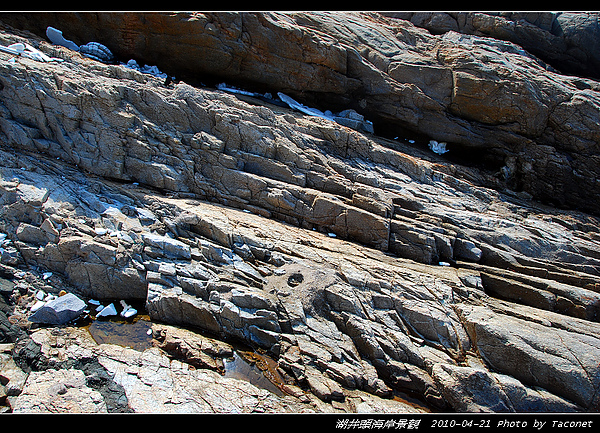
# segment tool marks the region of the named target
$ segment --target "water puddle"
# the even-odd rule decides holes
[[[152,322],[147,314],[141,313],[132,318],[124,319],[117,315],[106,317],[97,317],[90,315],[80,325],[87,329],[94,341],[98,344],[112,344],[131,348],[139,351],[143,351],[151,347],[153,339],[152,332]],[[233,357],[223,358],[224,376],[227,377],[245,380],[258,387],[269,391],[280,397],[286,395],[281,389],[285,383],[277,371],[277,362],[271,358],[254,351],[239,348],[234,350]],[[143,305],[136,305],[137,311],[143,311]]]
[[[272,359],[256,352],[246,351],[235,351],[233,357],[224,359],[225,372],[223,376],[245,380],[256,386],[267,390],[280,397],[286,395],[280,388],[284,383],[282,379],[276,370],[278,364]]]
[[[152,339],[151,322],[142,318],[134,321],[116,320],[95,320],[89,324],[87,328],[96,343],[101,344],[113,344],[131,348],[140,351],[147,349],[152,347]]]

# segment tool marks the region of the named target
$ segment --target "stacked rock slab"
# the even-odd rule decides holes
[[[144,301],[151,319],[210,332],[215,337],[232,338],[270,353],[288,379],[314,394],[331,408],[347,403],[357,391],[388,400],[397,391],[409,392],[431,407],[461,411],[597,411],[599,382],[600,224],[596,216],[580,212],[560,210],[531,200],[531,196],[500,188],[493,172],[449,162],[441,155],[398,141],[365,134],[326,119],[308,116],[278,105],[241,99],[209,87],[196,87],[182,82],[165,86],[163,81],[122,66],[102,64],[32,38],[27,39],[66,61],[53,64],[6,56],[0,64],[0,230],[11,243],[2,245],[3,269],[45,270],[61,276],[70,290],[81,296]],[[134,402],[134,386],[143,386],[143,364],[186,371],[179,362],[166,362],[158,347],[124,368],[113,346],[85,357],[100,361]],[[31,383],[45,383],[53,377],[79,384],[75,389],[101,411],[104,406],[76,372],[33,375]],[[3,31],[1,36],[8,44],[25,40],[15,32]],[[129,368],[139,380],[128,382],[118,373]],[[314,24],[321,15],[300,15]],[[215,375],[194,374],[220,384]]]
[[[392,138],[405,130],[447,143],[453,153],[503,170],[502,181],[512,188],[525,191],[550,204],[599,213],[598,158],[598,84],[593,80],[559,73],[530,52],[569,65],[583,64],[592,67],[581,74],[597,77],[598,61],[594,52],[598,31],[598,13],[562,14],[551,16],[508,14],[438,14],[427,17],[407,15],[395,18],[376,13],[318,13],[79,13],[3,14],[1,19],[44,37],[47,26],[59,28],[76,42],[101,41],[117,56],[156,65],[185,80],[224,81],[274,94],[281,91],[309,106],[335,111],[353,109],[375,123],[375,129],[390,131]],[[456,21],[456,25],[436,28],[436,16]],[[550,47],[539,47],[539,41],[551,41]],[[434,34],[406,20],[433,30]]]

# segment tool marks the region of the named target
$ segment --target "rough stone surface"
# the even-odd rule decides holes
[[[88,304],[73,294],[69,293],[46,303],[32,314],[28,319],[30,322],[41,323],[51,325],[61,325],[79,317]]]
[[[119,14],[103,13],[3,14],[2,19],[44,35],[47,25],[64,28],[75,41],[100,40],[125,61],[133,57],[169,70],[181,77],[226,80],[274,94],[282,92],[323,110],[354,109],[394,137],[407,130],[449,143],[449,151],[502,169],[502,181],[555,205],[580,208],[600,215],[600,187],[595,183],[598,176],[598,84],[594,80],[558,74],[532,54],[548,52],[547,58],[553,59],[560,53],[569,72],[577,65],[587,65],[575,71],[598,77],[598,13],[539,15],[499,15],[475,13],[447,15],[457,26],[438,35],[412,24],[436,28],[442,14],[425,17],[421,14],[396,19],[375,13],[139,13]],[[172,169],[170,175],[155,173],[165,162],[154,161],[144,176],[166,186],[181,179]],[[119,160],[115,168],[140,161]]]
[[[451,31],[488,37],[512,42],[521,46],[553,67],[566,73],[600,78],[600,59],[598,55],[598,37],[600,29],[597,13],[541,12],[501,12],[491,13],[469,12],[448,13],[438,12],[407,12],[405,13],[389,13],[385,15],[401,19],[410,20],[414,25],[425,28],[436,34],[442,34]]]
[[[13,408],[13,413],[106,413],[106,405],[100,393],[87,386],[83,371],[75,369],[50,369],[45,371],[29,373],[23,392],[19,395]]]
[[[455,31],[436,36],[406,21],[373,13],[217,14],[148,14],[148,27],[132,32],[129,42],[161,35],[170,47],[187,32],[189,67],[199,59],[192,49],[203,49],[203,65],[220,66],[224,81],[236,77],[305,97],[302,103],[320,101],[347,109],[428,135],[421,145],[376,135],[359,131],[327,119],[304,114],[265,98],[232,94],[190,82],[171,83],[116,64],[103,64],[2,24],[0,44],[27,43],[64,62],[45,63],[0,52],[0,342],[10,344],[13,363],[3,362],[0,373],[12,391],[4,406],[14,411],[199,412],[265,412],[598,411],[600,383],[600,224],[595,209],[597,82],[548,70],[516,44]],[[93,341],[85,328],[43,325],[28,320],[41,292],[57,296],[62,289],[83,299],[136,301],[151,322],[153,347],[138,349]],[[222,374],[236,342],[272,358],[281,395]],[[95,14],[116,36],[125,19],[134,28],[142,15]],[[427,149],[429,139],[448,140],[449,154],[438,155]],[[561,205],[588,205],[589,213],[539,202],[546,193]],[[122,56],[112,41],[98,33],[83,35],[103,43]],[[472,148],[476,165],[465,163],[460,146]],[[412,405],[398,397],[407,394],[416,398]],[[69,37],[80,43],[75,24]],[[488,163],[502,154],[502,166]],[[281,50],[268,42],[282,41]]]

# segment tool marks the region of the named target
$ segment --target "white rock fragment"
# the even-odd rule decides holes
[[[158,66],[151,65],[147,65],[140,66],[135,59],[131,59],[126,63],[120,63],[125,67],[136,70],[145,74],[149,74],[159,78],[163,78],[163,79],[167,78],[167,74],[159,70]]]
[[[333,117],[327,115],[319,110],[314,108],[308,107],[296,101],[292,98],[280,92],[277,93],[277,94],[281,100],[287,104],[291,108],[312,116],[317,116],[329,120],[333,121]]]
[[[49,302],[45,302],[29,317],[29,321],[37,323],[53,324],[58,325],[64,324],[78,317],[82,313],[86,306],[85,302],[73,294],[68,293]]]
[[[428,142],[428,147],[435,153],[440,155],[443,154],[447,153],[448,151],[446,148],[446,143],[444,142],[438,142],[435,140],[430,140],[429,144]]]
[[[60,45],[68,48],[75,51],[79,51],[79,46],[73,42],[64,38],[62,31],[52,27],[47,27],[46,32],[47,36],[53,44]]]
[[[121,316],[125,318],[129,318],[134,316],[137,314],[137,310],[132,307],[129,308],[121,313]]]
[[[30,309],[30,312],[33,313],[38,310],[46,304],[46,302],[42,300],[37,300]]]
[[[28,44],[18,43],[7,46],[0,46],[0,51],[17,56],[24,57],[41,62],[61,62],[65,61],[62,59],[50,57],[33,47]]]
[[[120,303],[123,308],[122,312],[120,314],[122,317],[127,318],[131,317],[137,314],[137,310],[131,306],[127,304],[124,300],[121,300]]]
[[[117,311],[113,303],[111,303],[100,311],[100,313],[98,313],[96,317],[105,317],[117,315]]]

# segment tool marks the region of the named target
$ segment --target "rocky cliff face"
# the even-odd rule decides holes
[[[0,37],[2,46],[23,41],[64,62],[45,63],[0,52],[0,231],[7,235],[2,248],[3,275],[24,292],[36,282],[35,274],[50,270],[56,279],[46,290],[66,288],[86,298],[142,300],[152,321],[207,331],[219,338],[240,341],[271,354],[289,386],[285,401],[260,399],[263,411],[407,410],[404,404],[390,398],[395,391],[409,392],[430,408],[459,411],[591,411],[599,409],[600,225],[598,219],[598,83],[592,79],[562,75],[515,43],[452,31],[436,36],[402,19],[372,13],[218,14],[44,14],[26,17],[32,32],[53,24],[78,43],[99,40],[124,60],[136,56],[186,80],[171,84],[117,64],[103,64],[4,25]],[[122,379],[121,371],[141,368],[134,351],[119,360],[113,348],[71,342],[110,375],[125,400],[119,407],[139,411],[224,411],[256,406],[206,405],[207,395],[193,394],[188,383],[200,375],[174,359],[197,359],[190,348],[165,342],[165,331],[154,331],[157,347],[143,352],[148,364],[170,365],[179,373],[182,396],[174,407],[159,375],[140,383]],[[42,347],[37,363],[69,371],[92,411],[114,409],[82,382],[72,355],[44,351],[47,332],[26,322],[27,296],[22,296],[5,329],[17,360],[26,359],[23,340]],[[231,94],[199,82],[205,76],[257,91],[282,92],[321,110],[351,109],[374,123],[375,135],[292,109],[276,98]],[[30,374],[19,408],[36,387],[48,382],[49,374]],[[446,141],[448,154],[437,155],[427,148],[429,140]],[[136,398],[145,391],[159,407],[145,409]],[[207,374],[203,379],[226,389],[225,379]],[[2,15],[6,23],[23,24],[22,15]],[[255,391],[237,387],[230,401]],[[17,339],[21,328],[33,333],[33,340]]]

